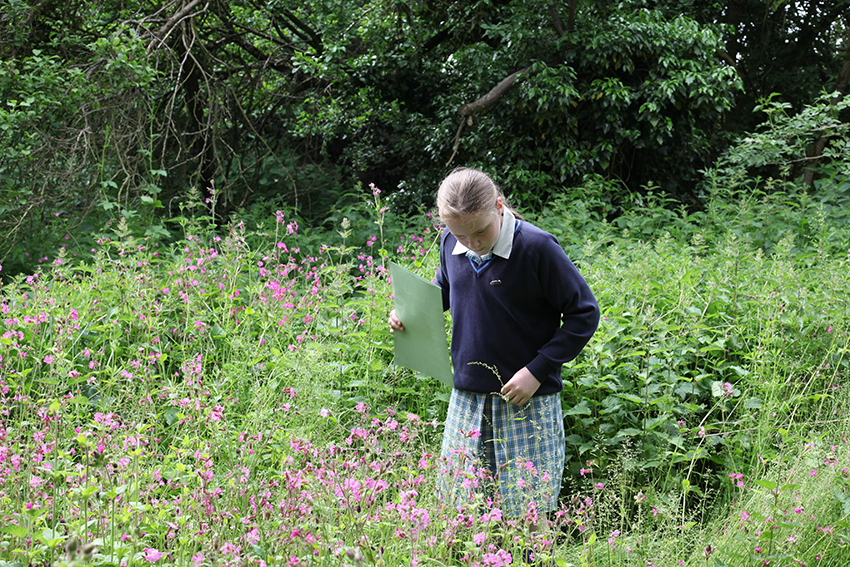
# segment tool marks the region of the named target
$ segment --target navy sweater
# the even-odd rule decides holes
[[[542,383],[535,396],[562,391],[561,369],[563,364],[574,359],[594,334],[599,320],[599,307],[591,291],[554,236],[524,221],[518,221],[510,259],[495,256],[480,268],[464,255],[451,255],[457,240],[447,229],[443,234],[440,251],[441,266],[435,281],[442,289],[444,309],[450,309],[452,317],[451,353],[454,370],[454,386],[458,389],[482,393],[497,392],[521,367],[525,367]],[[498,375],[481,364],[496,368]]]

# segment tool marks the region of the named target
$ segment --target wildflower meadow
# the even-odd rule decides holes
[[[119,216],[97,235],[74,235],[34,272],[5,278],[0,294],[0,566],[374,566],[765,566],[820,566],[850,564],[850,480],[848,323],[850,319],[848,185],[836,184],[816,197],[790,187],[747,196],[717,193],[699,214],[671,208],[651,191],[610,223],[578,200],[558,200],[529,219],[557,235],[596,293],[604,316],[599,331],[579,358],[563,370],[568,462],[558,511],[550,515],[548,529],[533,533],[527,528],[539,519],[532,492],[523,516],[509,518],[484,488],[491,480],[470,455],[462,468],[451,470],[438,456],[449,390],[438,382],[392,364],[392,337],[385,322],[393,300],[388,265],[393,260],[430,279],[435,271],[440,228],[427,213],[411,219],[397,218],[375,186],[345,202],[326,228],[307,227],[290,211],[269,208],[224,220],[215,218],[210,198],[200,199],[172,221],[171,238]],[[445,500],[440,489],[450,479],[470,489],[464,501]],[[533,463],[523,464],[529,479],[537,474]],[[534,486],[519,478],[515,491]]]

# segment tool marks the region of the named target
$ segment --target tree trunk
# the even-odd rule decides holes
[[[850,30],[848,30],[844,44],[844,59],[836,81],[836,90],[839,94],[831,100],[831,104],[835,105],[842,100],[846,93],[850,76]],[[812,159],[809,166],[804,173],[804,183],[810,187],[814,187],[815,169],[822,156],[829,138],[822,131],[821,134],[815,142],[809,155]]]

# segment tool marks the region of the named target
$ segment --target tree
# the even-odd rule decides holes
[[[213,212],[221,217],[256,203],[285,202],[304,215],[320,219],[353,183],[377,182],[404,209],[430,202],[436,182],[453,166],[471,163],[491,170],[522,206],[535,206],[591,177],[605,181],[613,199],[652,183],[683,201],[697,202],[699,175],[727,145],[732,132],[753,130],[753,103],[783,86],[793,106],[811,102],[823,87],[840,86],[847,24],[841,18],[848,1],[783,3],[736,0],[730,3],[665,1],[551,0],[373,0],[367,3],[350,0],[102,0],[98,1],[14,0],[0,14],[0,229],[11,235],[0,247],[0,260],[14,247],[21,263],[24,239],[53,247],[47,233],[79,233],[85,218],[94,227],[116,214],[137,222],[151,239],[166,236],[168,227],[156,212],[173,212],[191,188],[217,191]]]

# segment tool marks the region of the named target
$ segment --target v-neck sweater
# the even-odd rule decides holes
[[[508,259],[496,256],[479,266],[466,256],[451,254],[457,241],[447,229],[443,232],[440,250],[441,265],[435,282],[441,287],[444,309],[450,310],[452,318],[451,350],[455,388],[480,393],[498,392],[517,371],[526,367],[541,384],[535,396],[559,392],[563,389],[561,366],[574,359],[594,334],[599,321],[599,307],[590,289],[555,237],[527,222],[517,220],[512,251]]]

